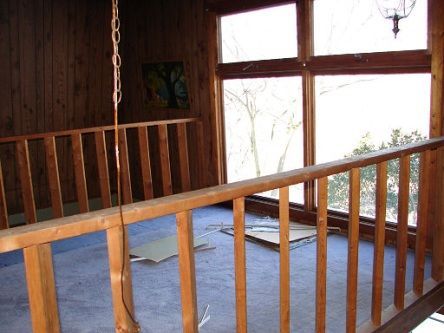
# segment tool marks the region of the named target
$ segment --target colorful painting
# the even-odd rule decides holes
[[[187,109],[189,109],[189,104],[188,91],[185,78],[184,63],[182,62],[164,62],[160,63],[148,63],[142,64],[142,72],[144,92],[144,104],[149,108]]]

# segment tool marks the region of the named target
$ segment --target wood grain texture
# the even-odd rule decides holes
[[[119,129],[118,139],[119,143],[119,152],[120,166],[121,184],[121,188],[123,199],[123,204],[128,204],[133,202],[130,171],[129,162],[129,154],[128,149],[126,129]]]
[[[424,142],[377,152],[304,168],[242,181],[188,192],[175,195],[127,205],[122,208],[126,225],[146,219],[150,219],[200,207],[219,203],[249,195],[304,182],[309,180],[326,177],[333,174],[348,171],[352,168],[361,167],[395,158],[399,155],[408,154],[430,149],[444,143],[444,139],[435,138]],[[0,252],[6,252],[32,245],[44,243],[76,236],[80,232],[87,233],[105,230],[118,224],[120,220],[118,208],[110,208],[105,210],[43,222],[33,226],[26,226],[5,230],[0,230]]]
[[[150,154],[149,147],[147,127],[146,126],[138,127],[138,135],[139,153],[140,163],[142,178],[142,182],[144,197],[145,200],[151,199],[154,197],[153,192],[153,186],[151,168]]]
[[[246,271],[246,262],[245,239],[245,198],[241,197],[233,200],[233,213],[234,235],[234,246],[235,280],[236,304],[236,333],[247,333],[247,294]]]
[[[347,299],[346,322],[346,332],[351,333],[356,331],[357,307],[358,268],[359,263],[358,259],[359,241],[359,223],[360,201],[360,169],[354,168],[349,172],[349,213],[348,236],[348,250],[347,273]]]
[[[437,151],[437,165],[436,170],[437,170],[435,182],[436,182],[436,213],[433,225],[433,237],[432,260],[432,278],[438,281],[444,281],[444,241],[443,243],[444,235],[444,207],[443,203],[444,193],[444,150],[440,147]]]
[[[99,177],[100,189],[102,204],[102,208],[108,208],[112,206],[110,190],[109,170],[108,165],[108,159],[106,147],[106,140],[104,131],[94,132],[95,138],[96,154],[98,171]]]
[[[5,229],[9,227],[8,218],[7,202],[6,201],[5,188],[4,184],[2,167],[1,160],[0,163],[0,229]]]
[[[279,247],[280,255],[280,333],[290,333],[290,270],[289,235],[289,187],[279,188],[279,215],[280,249]]]
[[[89,211],[88,193],[85,172],[85,168],[83,151],[82,134],[80,133],[71,135],[72,148],[74,169],[75,178],[77,194],[77,198],[80,212],[84,213]]]
[[[26,140],[16,142],[16,151],[17,155],[19,172],[21,187],[24,209],[26,224],[33,223],[37,222],[36,212],[32,179],[30,168],[29,152],[28,148],[28,144]]]
[[[196,286],[194,251],[194,242],[192,216],[192,211],[185,211],[176,214],[178,245],[179,266],[181,289],[182,313],[183,333],[198,333],[197,305]]]
[[[397,230],[396,259],[394,302],[395,307],[400,310],[404,309],[405,279],[406,271],[407,249],[408,216],[409,192],[410,170],[410,155],[406,155],[401,157],[399,161],[400,168],[399,175],[398,211]]]
[[[50,192],[53,215],[56,218],[63,217],[63,205],[59,174],[59,173],[56,144],[55,137],[44,138],[45,151],[46,155],[46,161],[48,177],[49,188]]]
[[[328,181],[326,177],[317,179],[317,201],[318,205],[317,210],[317,248],[316,271],[316,320],[315,329],[316,333],[325,332],[326,324],[326,292],[327,283],[326,285],[327,273],[327,212],[328,190]]]
[[[170,164],[169,152],[168,135],[168,130],[167,125],[157,125],[158,133],[159,147],[161,170],[162,179],[163,195],[165,196],[173,194],[172,187],[171,173]]]
[[[190,173],[189,160],[188,147],[187,130],[186,125],[182,123],[183,124],[177,124],[177,137],[179,149],[179,153],[180,175],[181,183],[182,189],[181,187],[182,192],[190,191],[191,189]]]
[[[444,134],[444,129],[444,32],[444,2],[437,0],[431,0],[431,11],[429,17],[430,26],[429,39],[431,43],[431,52],[432,56],[431,65],[431,104],[430,127],[430,137],[436,137]]]
[[[422,295],[423,291],[424,278],[425,258],[426,251],[427,229],[428,209],[430,189],[430,151],[424,151],[420,156],[419,184],[418,197],[416,238],[415,249],[415,260],[413,284],[413,291],[419,295]]]
[[[376,214],[375,225],[374,248],[373,273],[372,284],[372,299],[371,318],[374,325],[377,326],[381,325],[382,305],[384,266],[385,233],[387,197],[387,162],[382,162],[377,165],[376,192],[376,208],[375,206]]]
[[[135,325],[132,319],[134,316],[134,310],[132,288],[131,265],[130,267],[128,244],[128,234],[126,229],[125,232],[120,224],[107,230],[107,241],[110,278],[115,326],[116,332],[136,332]]]
[[[56,289],[53,269],[51,247],[50,243],[24,248],[23,251],[25,268],[31,318],[33,331],[35,333],[56,333],[61,331],[60,327],[56,293]]]

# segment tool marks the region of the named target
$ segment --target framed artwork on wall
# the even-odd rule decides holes
[[[168,61],[170,62],[142,63],[142,76],[144,95],[144,107],[150,109],[189,109],[190,107],[188,89],[186,79],[184,61]]]

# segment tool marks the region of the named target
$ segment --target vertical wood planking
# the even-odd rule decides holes
[[[50,191],[53,215],[54,218],[58,218],[63,217],[63,206],[59,174],[56,145],[55,138],[56,137],[53,136],[44,138],[45,151],[46,155],[46,162],[48,177],[49,189]]]
[[[194,243],[193,232],[192,215],[192,211],[184,211],[176,214],[177,230],[179,265],[180,275],[182,311],[183,333],[198,333],[197,307],[196,286],[195,270],[194,251]]]
[[[290,266],[289,243],[289,187],[279,188],[279,200],[280,242],[280,333],[290,333]]]
[[[126,130],[127,129],[123,128],[119,130],[119,147],[120,155],[119,153],[121,176],[121,185],[122,185],[121,189],[123,197],[123,204],[129,204],[133,202],[131,182],[130,174],[129,161],[127,139]]]
[[[33,188],[32,179],[30,168],[28,144],[27,140],[16,141],[16,148],[21,187],[25,217],[27,224],[37,222],[36,211],[35,205]]]
[[[205,157],[204,156],[204,143],[205,141],[203,125],[202,121],[198,121],[195,126],[196,130],[196,144],[197,148],[196,150],[198,155],[197,158],[198,158],[199,180],[198,179],[199,188],[203,188],[207,186],[208,186],[207,181],[204,170]]]
[[[381,325],[382,308],[382,300],[384,265],[385,228],[386,218],[387,190],[387,162],[382,162],[377,165],[376,194],[376,211],[375,230],[374,251],[373,272],[372,299],[371,318],[374,325],[379,326]]]
[[[73,160],[74,169],[76,186],[79,209],[81,213],[89,212],[89,207],[87,187],[85,172],[84,158],[83,153],[82,134],[79,132],[75,134],[72,134],[71,138],[72,142]]]
[[[325,332],[326,322],[326,287],[327,255],[327,217],[328,181],[326,177],[318,179],[317,188],[318,203],[317,214],[317,258],[316,281],[316,320],[315,329],[316,333]]]
[[[236,302],[236,323],[237,333],[247,333],[247,308],[246,263],[245,240],[245,198],[242,197],[237,199],[233,200],[234,248],[235,270],[235,280]]]
[[[107,242],[109,262],[111,289],[116,332],[136,332],[132,318],[134,318],[134,312],[132,288],[131,268],[129,258],[127,230],[123,230],[122,226],[118,226],[107,229]]]
[[[138,134],[139,152],[141,168],[142,180],[143,189],[144,195],[144,199],[147,200],[153,198],[153,189],[151,169],[151,164],[149,151],[149,147],[147,127],[143,126],[144,127],[138,127]]]
[[[415,255],[415,260],[413,284],[413,291],[418,295],[422,295],[423,293],[425,258],[427,231],[427,225],[430,183],[430,151],[426,150],[420,154],[419,186],[418,201],[417,227],[416,232]]]
[[[346,332],[351,333],[356,331],[357,307],[358,266],[359,234],[359,222],[360,200],[360,170],[357,168],[352,168],[349,174],[350,185],[349,192],[349,212],[348,235],[348,247],[347,282],[347,300],[346,323]]]
[[[108,160],[106,146],[105,131],[94,132],[95,140],[96,153],[97,161],[97,165],[99,177],[101,198],[103,208],[108,208],[112,206],[110,190],[109,170],[108,165]]]
[[[8,218],[7,202],[6,201],[5,188],[4,184],[2,167],[1,160],[0,163],[0,230],[5,229],[9,227]]]
[[[190,181],[189,158],[188,151],[187,132],[186,123],[177,123],[177,137],[179,149],[179,153],[180,175],[182,188],[182,192],[190,191],[191,189]]]
[[[444,241],[443,243],[444,235],[444,207],[443,203],[444,195],[444,148],[440,147],[436,153],[437,162],[436,173],[436,203],[435,201],[436,209],[435,219],[433,227],[433,239],[432,262],[432,278],[437,281],[444,281]]]
[[[50,243],[28,247],[23,249],[25,267],[30,309],[32,325],[34,333],[45,333],[49,332],[54,333],[60,332],[60,327],[58,309],[57,305],[56,290],[52,260],[51,247]]]
[[[410,179],[410,155],[400,157],[399,164],[400,164],[399,181],[398,208],[397,235],[396,264],[395,279],[394,302],[395,307],[399,310],[404,309],[405,281],[406,270],[407,250],[408,224],[409,187]]]
[[[162,180],[163,192],[164,196],[173,194],[172,187],[171,173],[170,166],[169,152],[168,137],[168,132],[167,125],[158,125],[158,129],[159,147],[161,168]]]

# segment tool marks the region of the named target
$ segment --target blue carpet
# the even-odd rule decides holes
[[[54,265],[62,331],[70,333],[114,332],[106,242],[104,233],[98,233],[53,243]],[[179,281],[177,259],[173,257],[158,264],[146,262],[136,262],[132,264],[133,288],[136,316],[142,327],[142,332],[178,332],[182,331]],[[233,237],[222,233],[216,233],[209,236],[211,242],[217,249],[195,253],[198,306],[199,312],[209,303],[211,319],[200,331],[215,333],[235,332],[235,304],[233,258]],[[247,278],[248,326],[249,332],[279,332],[279,253],[254,243],[247,242]],[[304,332],[314,332],[315,314],[316,241],[291,251],[291,331]],[[27,294],[21,252],[0,255],[0,328],[0,332],[31,332]],[[329,235],[328,240],[327,279],[327,332],[345,332],[346,271],[347,261],[347,238],[339,235]],[[373,246],[371,242],[360,241],[359,253],[358,324],[370,317]],[[129,229],[131,247],[174,234],[176,230],[174,215],[133,225]],[[232,223],[232,210],[218,207],[196,209],[193,213],[194,231],[196,235],[204,233],[207,224]],[[392,303],[395,261],[395,248],[386,247],[384,281],[384,307]],[[413,274],[413,252],[408,252],[406,288],[411,290]],[[430,276],[430,260],[427,259],[426,276]],[[246,220],[258,218],[249,214]]]

